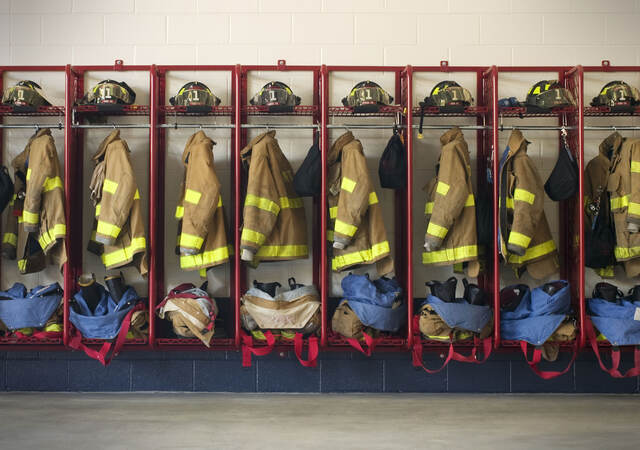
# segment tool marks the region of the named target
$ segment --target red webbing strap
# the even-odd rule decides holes
[[[253,347],[253,338],[251,335],[243,334],[242,337],[243,342],[242,347],[242,367],[251,367],[251,355],[262,356],[269,354],[273,349],[275,342],[275,338],[271,332],[272,331],[265,331],[264,334],[267,342],[267,346]]]
[[[414,367],[422,367],[423,370],[430,374],[435,374],[443,370],[453,358],[454,351],[452,343],[450,343],[449,348],[448,354],[441,367],[437,369],[429,369],[426,367],[424,365],[422,357],[422,350],[423,348],[421,339],[417,339],[412,349],[412,359]]]
[[[382,338],[374,338],[369,335],[366,332],[362,332],[367,347],[365,351],[363,348],[359,340],[355,338],[346,338],[347,342],[354,348],[359,351],[366,356],[370,357],[375,348],[382,340]]]
[[[631,368],[623,374],[619,370],[619,366],[621,358],[620,349],[616,346],[611,349],[612,368],[607,368],[602,360],[594,327],[590,319],[588,317],[585,322],[585,330],[590,343],[595,355],[602,370],[608,373],[615,378],[623,378],[639,376],[640,374],[640,346],[635,346],[634,353],[634,367]]]
[[[422,355],[423,349],[422,342],[419,338],[413,346],[412,353],[412,358],[414,367],[422,367],[427,373],[434,374],[439,372],[445,368],[451,360],[468,363],[481,364],[487,361],[492,352],[492,338],[490,337],[481,340],[474,336],[474,346],[470,355],[466,356],[456,352],[452,342],[449,343],[449,350],[446,358],[441,367],[437,369],[428,369],[423,365]],[[482,345],[483,358],[478,360],[477,356],[478,348]]]
[[[317,360],[319,353],[319,349],[318,340],[317,336],[310,336],[308,340],[308,359],[304,360],[302,356],[303,348],[303,335],[300,333],[296,333],[294,339],[294,350],[295,354],[299,361],[302,366],[307,367],[317,367]]]
[[[82,343],[82,335],[77,329],[73,328],[71,338],[69,342],[70,347],[77,350],[83,350],[87,356],[97,360],[105,367],[112,361],[113,357],[117,356],[120,350],[124,344],[130,327],[131,319],[133,313],[144,309],[144,304],[138,304],[127,313],[123,320],[120,331],[116,337],[115,342],[112,340],[105,341],[98,352]]]
[[[574,344],[572,352],[572,357],[566,368],[561,371],[544,371],[539,369],[538,366],[542,357],[542,352],[540,348],[534,348],[532,360],[528,360],[528,342],[524,341],[520,341],[520,345],[527,363],[534,373],[543,379],[548,380],[562,375],[568,372],[575,360],[577,355],[577,341],[574,341]]]

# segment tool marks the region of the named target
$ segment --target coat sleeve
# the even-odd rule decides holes
[[[344,248],[351,242],[370,204],[378,203],[378,199],[372,184],[364,155],[356,149],[344,149],[342,153],[341,169],[342,176],[334,230],[334,247]]]
[[[460,214],[468,201],[473,201],[472,193],[465,182],[467,167],[456,150],[452,148],[444,148],[442,152],[433,202],[431,215],[425,235],[425,241],[431,250],[438,250],[455,220]]]
[[[221,206],[220,185],[214,170],[211,152],[211,146],[206,144],[199,144],[191,151],[187,165],[184,200],[183,205],[184,213],[180,238],[180,253],[188,255],[199,253],[207,234],[211,231],[207,228],[217,208]]]
[[[133,170],[129,159],[127,147],[121,143],[114,143],[112,148],[107,150],[105,161],[106,166],[96,232],[96,241],[106,245],[113,245],[118,237],[122,228],[129,216],[134,199],[139,199],[139,192],[136,185]]]
[[[508,251],[520,256],[524,255],[535,233],[538,224],[544,212],[544,192],[542,183],[536,170],[530,158],[526,157],[514,158],[514,173],[516,177],[514,187],[513,198],[514,218],[510,233],[508,237],[507,246]]]
[[[47,139],[43,142],[39,142],[31,148],[29,155],[29,165],[26,176],[27,181],[26,186],[23,213],[23,220],[25,232],[35,232],[39,228],[42,194],[51,190],[58,188],[62,188],[62,180],[58,177],[52,177],[54,169],[53,158],[57,158],[57,153],[52,139]]]
[[[257,151],[254,147],[249,169],[247,191],[245,199],[243,215],[243,227],[241,237],[242,260],[251,261],[254,256],[270,235],[274,227],[280,211],[280,201],[266,152]]]
[[[640,144],[634,144],[631,150],[630,173],[630,194],[627,217],[627,222],[640,225]]]

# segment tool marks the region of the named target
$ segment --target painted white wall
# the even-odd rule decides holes
[[[545,0],[238,0],[234,2],[223,0],[0,0],[0,64],[111,64],[121,58],[128,64],[273,64],[280,58],[291,64],[437,65],[441,59],[453,65],[594,65],[607,58],[615,65],[640,65],[640,0],[574,0],[561,2]],[[424,230],[422,186],[432,177],[439,152],[439,131],[426,131],[422,140],[415,140],[415,202],[414,251],[416,295],[422,295],[425,281],[450,277],[450,268],[426,269],[421,266],[420,244]],[[183,168],[179,159],[190,130],[171,130],[167,132],[165,273],[167,288],[184,281],[198,281],[197,274],[180,271],[174,251],[176,225],[173,215]],[[170,72],[168,80],[168,97],[184,83],[196,78],[208,84],[225,105],[231,101],[229,75],[212,72]],[[292,275],[305,284],[311,281],[311,259],[302,262],[262,264],[258,271],[249,270],[249,279],[286,281]],[[552,169],[558,147],[555,132],[527,132],[531,155],[536,161],[544,179]],[[148,133],[142,130],[122,130],[131,148],[143,202],[147,203],[147,163]],[[217,172],[224,186],[223,203],[230,204],[230,133],[226,130],[207,131],[217,144],[213,149]],[[393,93],[393,74],[344,73],[331,75],[331,104],[336,106],[356,81],[371,77]],[[309,105],[312,87],[309,73],[274,74],[253,72],[249,79],[249,96],[272,77],[287,82]],[[295,170],[300,165],[311,143],[309,131],[278,130],[277,138]],[[64,76],[51,73],[32,74],[8,73],[4,77],[5,86],[27,76],[41,84],[52,103],[64,103]],[[355,135],[362,140],[373,179],[378,183],[377,164],[390,133],[382,130],[356,130]],[[500,96],[524,97],[527,89],[546,74],[501,75]],[[21,151],[31,131],[13,130],[4,133],[5,165]],[[118,73],[116,78],[125,80],[137,91],[139,104],[148,100],[148,74]],[[414,102],[420,101],[443,76],[423,73],[414,77]],[[215,269],[209,279],[213,295],[228,296],[229,265]],[[85,185],[91,174],[90,156],[106,133],[94,130],[86,132]],[[378,187],[379,198],[386,210],[385,219],[393,249],[393,193]],[[616,76],[586,75],[585,96],[588,101],[606,81]],[[586,161],[597,153],[597,145],[608,133],[587,133],[585,145]],[[27,285],[61,279],[54,268],[26,278]],[[556,239],[558,227],[557,206],[549,200],[545,209]],[[102,277],[104,270],[96,256],[85,254],[85,268]],[[12,264],[2,264],[2,288],[19,277]],[[467,74],[451,74],[453,78],[475,93],[475,78]],[[473,124],[475,119],[457,118],[453,119],[428,119],[428,123]],[[85,206],[83,246],[88,240],[92,209]],[[146,291],[145,283],[131,270],[126,275],[142,293]],[[465,132],[475,167],[476,134]],[[91,73],[85,83],[88,87],[110,74]],[[332,290],[338,295],[341,276],[332,276]],[[62,156],[63,132],[53,131]],[[588,270],[588,291],[599,280]],[[311,201],[305,200],[310,231],[311,227]],[[624,77],[628,82],[640,87],[638,76]],[[637,123],[637,119],[616,119],[619,124]],[[509,134],[501,133],[500,144],[503,149]],[[332,130],[329,137],[334,140],[342,131]],[[503,284],[513,281],[506,270]],[[604,119],[592,118],[587,123],[603,123]],[[265,118],[253,117],[252,123],[263,123]],[[534,123],[552,123],[547,119],[536,119]],[[270,120],[290,122],[292,117]],[[309,118],[293,118],[303,124]],[[137,118],[120,118],[123,123]],[[217,117],[218,124],[229,120]],[[25,121],[18,117],[6,121]],[[250,137],[261,131],[252,129]]]

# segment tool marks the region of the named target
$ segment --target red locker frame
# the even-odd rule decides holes
[[[236,347],[242,347],[244,354],[250,352],[257,356],[266,354],[274,350],[282,352],[289,351],[295,347],[293,342],[285,342],[281,341],[270,347],[263,342],[257,341],[241,328],[239,309],[241,304],[241,297],[247,289],[246,270],[240,259],[240,230],[245,192],[245,184],[241,163],[240,152],[248,142],[247,123],[249,116],[275,117],[284,116],[309,117],[313,120],[308,129],[313,129],[312,141],[320,127],[320,98],[319,93],[320,67],[307,65],[288,65],[285,60],[278,60],[277,65],[237,65],[235,69],[235,84],[237,88],[235,94],[235,123],[238,124],[235,129],[235,154],[233,155],[235,180],[235,197],[233,229],[235,249],[234,270],[235,274],[233,292],[236,309]],[[248,104],[249,96],[254,94],[247,91],[248,77],[251,72],[273,72],[276,80],[278,72],[308,72],[312,73],[313,94],[312,103],[295,106],[293,112],[281,113],[269,113],[266,107]],[[322,257],[320,251],[323,242],[319,237],[318,217],[324,217],[322,202],[315,196],[313,202],[313,223],[311,241],[314,272],[313,283],[322,293],[320,270]],[[272,128],[288,128],[287,124],[274,124]],[[309,340],[305,340],[302,347],[311,350]],[[311,365],[315,365],[314,358],[310,356],[309,360]],[[322,310],[322,323],[325,323],[325,314]],[[290,86],[295,94],[296,87]],[[298,358],[303,361],[301,353]]]
[[[323,166],[321,194],[321,226],[320,239],[325,243],[327,232],[327,188],[326,184],[327,170],[327,158],[330,146],[328,137],[329,119],[333,117],[353,118],[366,117],[400,117],[399,127],[404,134],[405,142],[410,139],[407,132],[407,112],[410,105],[406,104],[408,97],[406,93],[410,91],[407,67],[399,66],[327,66],[323,65],[321,71],[321,102],[322,107],[321,118],[322,127],[321,132],[322,168]],[[351,107],[329,105],[329,95],[330,77],[332,72],[369,72],[373,74],[385,72],[395,73],[394,105],[383,107],[376,113],[354,114]],[[413,288],[407,283],[411,277],[410,266],[406,265],[409,248],[410,235],[406,234],[408,230],[402,223],[402,218],[406,216],[406,207],[410,198],[410,190],[396,190],[395,213],[395,246],[393,254],[395,259],[395,273],[408,300]],[[338,350],[353,349],[344,337],[329,333],[328,321],[329,289],[328,283],[330,275],[326,242],[321,248],[321,269],[322,323],[322,349]],[[406,351],[409,341],[409,327],[403,335],[383,337],[377,340],[375,349],[387,351]],[[365,352],[370,353],[374,348],[368,348]],[[394,123],[390,123],[389,130],[391,131]],[[361,80],[353,79],[354,84]]]
[[[0,105],[0,123],[4,122],[4,116],[40,117],[45,116],[59,118],[58,129],[64,129],[65,148],[56,150],[64,152],[65,170],[65,192],[67,188],[67,165],[66,144],[69,137],[69,129],[67,120],[69,104],[67,100],[64,105],[42,106],[32,113],[14,112],[11,106]],[[63,337],[41,339],[32,337],[19,339],[12,337],[0,337],[0,348],[7,351],[20,350],[40,351],[61,350],[65,349],[68,321],[65,314]],[[57,72],[64,73],[66,70],[65,66],[0,66],[0,92],[4,92],[4,74],[8,72]],[[66,284],[69,274],[69,267],[68,263],[63,266],[63,274],[64,304],[68,302]],[[4,154],[3,150],[4,146],[3,129],[0,127],[0,161],[3,161]],[[67,246],[70,239],[70,230],[67,226],[66,240]],[[66,215],[66,221],[69,222],[70,216],[68,209]],[[57,128],[42,123],[42,127]],[[0,226],[0,235],[2,231],[4,220]],[[16,264],[13,260],[7,264]],[[27,286],[28,290],[34,286]],[[2,265],[0,260],[0,270]]]
[[[120,115],[144,116],[148,118],[146,124],[139,124],[149,129],[149,181],[148,185],[149,197],[149,223],[147,241],[147,249],[149,268],[148,281],[150,314],[158,296],[156,285],[158,248],[154,244],[157,224],[161,222],[154,207],[158,202],[155,187],[159,185],[158,180],[157,153],[157,121],[152,119],[157,116],[157,79],[154,75],[155,66],[143,65],[126,65],[120,60],[116,60],[114,65],[67,66],[67,112],[66,123],[67,127],[65,157],[65,192],[67,209],[68,267],[65,278],[64,316],[65,324],[65,345],[69,342],[71,329],[68,321],[70,297],[78,290],[77,283],[78,276],[82,273],[84,248],[82,239],[73,239],[69,236],[83,236],[83,193],[86,187],[83,181],[84,137],[83,128],[76,128],[72,122],[75,116],[80,123],[86,113],[97,113],[96,105],[76,105],[90,86],[85,86],[84,76],[87,72],[102,71],[122,72],[131,71],[147,72],[150,76],[150,91],[149,105],[124,105]],[[123,348],[135,350],[151,350],[155,329],[154,320],[149,322],[149,337],[145,339],[128,339]],[[82,339],[85,345],[98,346],[106,342],[100,339]]]
[[[165,239],[164,218],[166,213],[171,211],[171,205],[167,208],[165,200],[165,186],[164,179],[166,171],[166,133],[172,129],[166,124],[169,117],[191,117],[195,119],[206,116],[229,117],[232,125],[228,128],[231,134],[231,158],[235,161],[236,153],[235,139],[236,135],[234,131],[236,122],[235,107],[235,93],[237,89],[235,73],[236,67],[232,65],[159,65],[152,69],[152,77],[156,79],[157,92],[153,92],[157,102],[156,112],[151,114],[157,124],[157,150],[155,160],[158,181],[155,186],[157,202],[154,206],[157,218],[156,225],[150,239],[156,251],[156,277],[154,281],[156,295],[149,299],[152,313],[150,320],[156,322],[155,331],[152,341],[154,348],[165,350],[226,350],[235,349],[237,332],[236,323],[237,309],[235,305],[233,289],[235,285],[235,276],[234,263],[237,253],[232,256],[227,266],[230,272],[231,290],[227,311],[229,315],[225,320],[229,332],[233,331],[234,335],[228,338],[213,338],[209,349],[198,339],[158,337],[158,321],[163,320],[155,315],[155,308],[167,293],[164,274],[165,265],[164,258],[164,245]],[[196,114],[187,111],[186,107],[166,105],[165,100],[171,93],[167,93],[167,78],[172,71],[226,72],[230,75],[231,85],[230,105],[212,106],[209,112]],[[232,175],[230,187],[225,185],[224,189],[229,189],[233,198],[235,179]],[[175,270],[182,270],[178,266]]]
[[[477,158],[476,165],[477,181],[476,192],[487,188],[486,171],[491,165],[491,146],[487,143],[488,129],[491,125],[490,118],[493,107],[487,100],[493,98],[487,95],[487,80],[485,74],[489,68],[474,66],[449,66],[448,61],[441,61],[440,66],[409,66],[407,71],[411,90],[407,92],[407,105],[412,109],[412,118],[419,117],[421,108],[412,106],[413,74],[418,73],[443,73],[443,79],[450,79],[449,74],[462,73],[476,73],[476,105],[467,107],[461,113],[440,113],[438,108],[434,107],[425,109],[425,125],[428,125],[427,118],[462,117],[475,118]],[[410,268],[409,273],[409,323],[409,348],[416,352],[416,344],[420,350],[415,356],[419,357],[423,350],[434,352],[440,352],[443,358],[449,346],[442,342],[425,339],[418,330],[414,329],[415,301],[423,296],[414,297],[413,290],[413,275],[414,271],[412,253],[415,247],[419,252],[420,243],[413,243],[407,247],[407,263]],[[406,205],[406,224],[408,236],[413,236],[414,215],[413,210],[413,177],[412,173],[413,153],[413,127],[411,127],[407,142],[408,159],[410,163],[408,166],[409,192]],[[494,306],[494,312],[499,305],[499,300],[493,289],[493,264],[490,258],[485,269],[478,277],[478,285],[489,294]],[[456,343],[454,347],[468,349],[476,346],[474,342],[470,340]],[[420,270],[429,270],[428,266],[419,265]],[[490,249],[486,249],[488,256],[492,256]]]
[[[600,66],[588,66],[580,67],[580,77],[582,78],[585,73],[640,73],[640,66],[612,66],[609,60],[603,60]],[[629,113],[623,113],[611,112],[610,108],[606,107],[595,107],[583,104],[583,117],[603,117],[612,118],[624,116],[636,116],[640,115],[640,107],[636,107],[634,111]],[[598,341],[597,346],[599,352],[610,353],[615,349],[608,341]],[[582,342],[583,346],[590,346],[585,332],[582,336]],[[585,127],[583,119],[581,129],[583,136],[581,138],[584,144],[584,131],[589,130],[589,126]],[[624,346],[620,349],[630,353],[633,349],[633,346]],[[585,296],[582,301],[586,303],[586,297],[592,294],[585,292]],[[581,169],[584,169],[587,162],[582,160]],[[621,125],[620,131],[630,128]],[[584,196],[582,190],[580,195]],[[588,269],[583,267],[583,271]],[[612,78],[616,80],[621,78]],[[585,320],[590,320],[586,317]]]
[[[569,142],[580,167],[583,160],[583,112],[584,96],[582,86],[582,67],[548,66],[498,67],[493,66],[484,74],[488,79],[486,95],[488,100],[492,105],[491,123],[492,127],[487,137],[487,145],[493,148],[493,198],[494,236],[498,236],[499,174],[499,160],[503,149],[499,148],[498,133],[504,129],[499,122],[501,117],[519,117],[523,119],[531,117],[558,117],[558,126],[566,125]],[[565,350],[574,349],[574,344],[579,352],[584,340],[584,329],[583,325],[585,316],[584,287],[584,243],[582,238],[584,225],[582,196],[583,190],[583,175],[580,169],[578,194],[572,198],[558,203],[560,222],[560,241],[558,248],[560,259],[560,277],[569,281],[571,285],[572,303],[576,314],[579,333],[574,343],[565,343],[560,346]],[[499,89],[499,73],[531,73],[531,85],[540,80],[536,73],[552,72],[557,74],[557,79],[574,94],[578,104],[576,108],[556,109],[550,113],[538,114],[526,113],[526,107],[498,107]],[[500,282],[499,242],[495,240],[494,244],[493,293],[497,300],[495,312],[496,324],[494,335],[496,349],[514,350],[519,348],[519,342],[501,340],[499,323],[500,313],[499,304]],[[559,131],[559,148],[562,149]]]

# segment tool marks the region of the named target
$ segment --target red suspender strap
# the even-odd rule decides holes
[[[319,353],[318,339],[317,336],[310,336],[308,340],[308,359],[304,360],[302,356],[303,348],[303,335],[300,333],[296,333],[294,339],[294,350],[295,354],[299,361],[302,366],[307,367],[317,367],[317,360]]]
[[[527,363],[534,373],[543,379],[548,380],[562,375],[568,372],[576,358],[577,354],[577,341],[574,341],[574,344],[572,352],[572,357],[569,363],[565,369],[561,371],[543,371],[538,368],[538,364],[540,363],[542,354],[541,349],[536,347],[533,352],[532,360],[528,360],[528,343],[525,341],[520,341],[521,348],[525,357]]]
[[[627,372],[623,374],[619,371],[619,367],[621,356],[619,347],[615,346],[611,347],[611,356],[612,366],[611,368],[607,368],[602,360],[594,327],[590,319],[588,317],[585,321],[585,330],[591,346],[602,370],[608,373],[615,378],[621,378],[634,377],[640,375],[640,346],[635,346],[634,353],[634,367],[630,368]]]
[[[253,347],[253,338],[251,335],[243,334],[242,337],[243,344],[242,345],[242,367],[251,367],[251,355],[262,356],[269,354],[273,349],[275,342],[275,338],[271,332],[272,331],[265,331],[264,334],[267,342],[267,346],[262,347]]]

